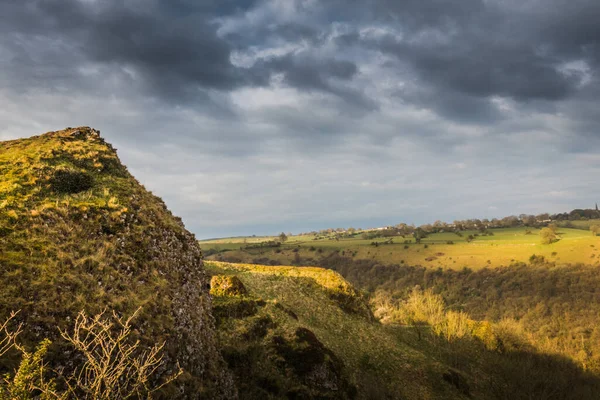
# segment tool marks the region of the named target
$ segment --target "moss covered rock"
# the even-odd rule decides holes
[[[204,271],[201,252],[193,235],[186,230],[180,219],[172,215],[161,199],[151,194],[131,176],[119,160],[114,149],[100,137],[99,132],[86,127],[48,133],[27,139],[0,142],[0,321],[14,310],[21,310],[18,317],[24,328],[22,338],[29,347],[46,338],[53,340],[56,349],[49,349],[51,367],[58,369],[72,362],[70,355],[61,353],[59,328],[67,329],[80,309],[93,314],[108,308],[122,315],[130,315],[140,306],[142,311],[134,322],[136,334],[142,343],[151,345],[165,341],[163,375],[168,375],[180,364],[185,370],[184,375],[167,389],[169,398],[235,398],[236,394],[232,379],[218,351],[208,289],[208,278]],[[3,365],[7,370],[15,366]]]
[[[210,292],[213,296],[243,296],[248,294],[247,290],[242,282],[237,276],[233,275],[216,275],[211,278],[210,287],[211,287]]]

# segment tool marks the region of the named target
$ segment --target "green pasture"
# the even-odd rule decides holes
[[[223,243],[212,242],[199,242],[203,250],[213,249],[217,251],[229,250],[226,254],[248,262],[261,258],[267,258],[282,264],[303,263],[308,263],[334,251],[356,259],[371,259],[386,264],[400,264],[430,266],[436,268],[461,269],[465,267],[476,269],[488,266],[506,266],[514,262],[528,262],[532,255],[544,256],[548,260],[561,264],[574,263],[595,264],[600,262],[600,237],[596,237],[586,230],[559,227],[558,234],[560,241],[547,245],[541,244],[539,229],[523,227],[513,228],[493,229],[490,236],[477,235],[471,242],[466,241],[469,235],[475,235],[477,231],[463,231],[461,237],[451,232],[431,234],[418,245],[412,237],[392,237],[392,243],[384,243],[390,238],[380,238],[369,240],[362,239],[360,235],[351,238],[310,240],[311,236],[292,236],[279,248],[251,249],[239,249],[244,246],[243,239],[235,238]],[[208,258],[218,259],[218,253]]]

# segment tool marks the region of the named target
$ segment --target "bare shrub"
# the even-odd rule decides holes
[[[12,312],[8,319],[0,325],[0,356],[2,356],[12,349],[16,344],[16,339],[22,331],[22,324],[19,324],[16,329],[12,330],[8,327],[13,319],[14,319],[18,312]]]
[[[138,309],[135,313],[126,319],[120,317],[113,311],[111,316],[107,316],[106,311],[89,318],[84,312],[80,312],[76,318],[72,333],[61,331],[61,336],[77,350],[85,359],[83,366],[74,373],[67,381],[71,391],[75,393],[82,392],[86,398],[101,399],[122,399],[147,397],[154,392],[175,379],[183,372],[180,368],[175,374],[170,376],[161,384],[157,386],[151,386],[151,379],[163,362],[162,350],[165,342],[153,346],[149,349],[142,349],[139,339],[132,343],[129,339],[131,332],[131,323],[141,309]]]
[[[17,343],[17,337],[22,331],[22,324],[12,331],[8,326],[17,313],[13,313],[0,327],[0,357],[14,348],[21,353],[21,361],[18,368],[13,375],[6,375],[0,382],[0,400],[19,399],[25,400],[32,399],[48,400],[53,399],[89,399],[100,400],[142,398],[151,399],[153,393],[174,380],[183,373],[181,368],[160,383],[155,375],[163,365],[162,352],[165,342],[146,348],[137,340],[132,340],[132,320],[139,314],[140,309],[127,318],[121,317],[114,312],[109,314],[105,311],[91,317],[84,312],[80,312],[75,320],[72,331],[60,330],[61,337],[80,354],[83,361],[70,376],[64,377],[49,369],[44,359],[51,342],[47,339],[43,340],[33,353],[29,353]],[[56,390],[57,385],[65,388],[60,391]],[[60,385],[55,384],[60,376]]]

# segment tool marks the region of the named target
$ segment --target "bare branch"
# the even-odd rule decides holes
[[[16,341],[16,339],[22,331],[22,323],[17,326],[16,329],[12,330],[9,327],[11,321],[15,318],[19,311],[11,312],[10,316],[0,325],[0,356],[5,354],[14,347],[20,348]]]
[[[160,385],[153,387],[149,386],[153,376],[163,363],[162,351],[165,343],[155,345],[149,349],[143,349],[139,340],[132,342],[130,337],[132,332],[131,323],[139,313],[139,308],[132,315],[125,319],[113,311],[112,316],[106,316],[105,311],[90,318],[84,312],[80,312],[76,318],[72,333],[60,330],[62,337],[81,353],[86,361],[84,365],[71,376],[69,385],[74,392],[81,392],[87,397],[98,399],[128,398],[141,396],[150,397],[151,393],[176,379],[182,372],[181,367],[172,375],[166,378]]]

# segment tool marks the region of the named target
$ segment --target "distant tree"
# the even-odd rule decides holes
[[[286,241],[288,238],[288,236],[283,232],[281,232],[280,236],[279,234],[279,239],[282,243]]]
[[[537,256],[539,255],[532,254],[534,255],[530,256],[529,261],[532,264],[536,265],[541,265],[545,263],[546,261],[545,257],[542,255]]]
[[[416,243],[420,243],[422,239],[427,237],[427,233],[425,231],[422,227],[418,227],[420,228],[416,228],[416,229],[413,233]]]
[[[557,240],[557,236],[555,232],[551,228],[545,227],[547,228],[542,228],[540,231],[540,235],[542,244],[549,244],[554,242]]]
[[[440,232],[446,229],[447,228],[447,224],[445,222],[438,220],[436,220],[433,225],[433,227],[436,232]]]
[[[536,218],[539,221],[546,221],[550,219],[550,217],[548,213],[544,213],[537,215]]]
[[[421,225],[418,229],[425,234],[432,233],[434,230],[433,226],[430,224],[423,224],[425,225]],[[423,237],[425,237],[424,235]]]
[[[534,215],[531,215],[521,214],[519,217],[525,226],[534,226],[536,222],[536,219]]]
[[[600,232],[600,224],[592,224],[589,229],[594,234],[592,235],[597,236]]]
[[[502,227],[515,227],[519,225],[520,223],[520,221],[518,217],[516,216],[508,216],[503,218],[502,219],[500,223],[501,223]]]

